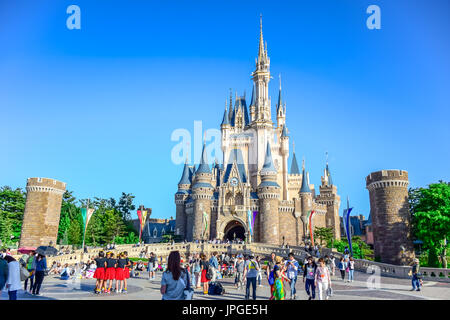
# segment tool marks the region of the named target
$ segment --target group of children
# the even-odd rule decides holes
[[[112,288],[114,279],[116,281],[115,286],[115,293],[127,293],[127,280],[130,276],[130,270],[134,264],[129,260],[127,251],[119,253],[116,258],[113,252],[107,252],[105,257],[105,252],[100,251],[98,257],[94,259],[97,265],[94,276],[97,279],[95,291],[96,294],[105,293],[109,294]]]

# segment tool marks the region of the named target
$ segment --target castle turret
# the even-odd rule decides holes
[[[299,193],[300,200],[301,206],[301,217],[303,224],[303,232],[304,238],[307,233],[306,227],[308,223],[307,218],[308,214],[312,209],[312,192],[309,186],[309,183],[307,174],[305,168],[305,162],[303,159],[302,166],[302,180],[301,187]]]
[[[285,103],[283,106],[282,96],[281,85],[281,74],[280,77],[280,83],[279,90],[278,101],[276,105],[276,110],[277,116],[276,114],[277,122],[277,127],[280,128],[284,128],[284,127],[286,120],[286,107]]]
[[[383,171],[374,172],[366,177],[366,186],[369,191],[370,199],[370,215],[372,219],[373,234],[374,240],[374,254],[381,262],[400,265],[407,265],[411,263],[414,258],[414,251],[411,236],[410,217],[408,199],[408,172],[403,170],[381,170]]]
[[[191,181],[191,177],[192,171],[188,165],[188,161],[186,157],[186,159],[183,170],[182,176],[178,184],[178,190],[175,195],[176,213],[176,219],[175,234],[181,236],[184,240],[186,233],[187,217],[185,211],[185,205],[186,201],[190,194]]]
[[[278,212],[280,193],[280,186],[277,184],[276,179],[277,171],[273,163],[271,153],[270,144],[267,143],[266,155],[265,158],[264,165],[260,172],[261,178],[261,182],[258,186],[258,196],[260,204],[260,214],[259,216],[261,229],[260,240],[258,241],[262,242],[277,245],[280,243],[279,223],[279,212]]]
[[[211,198],[213,193],[212,178],[212,174],[207,162],[206,147],[204,143],[200,163],[195,173],[194,183],[192,187],[192,198],[194,202],[193,219],[193,240],[205,240],[209,239],[210,235],[211,209]]]

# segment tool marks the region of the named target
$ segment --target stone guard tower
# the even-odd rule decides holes
[[[366,177],[366,186],[369,191],[372,221],[374,238],[374,251],[375,257],[379,257],[383,263],[402,265],[410,264],[414,258],[414,253],[413,244],[411,239],[410,218],[408,199],[408,172],[403,170],[384,170],[375,172]]]
[[[48,245],[50,241],[56,244],[61,210],[62,198],[66,188],[66,183],[61,182],[53,179],[45,178],[28,178],[26,188],[27,192],[27,196],[20,240],[20,247],[28,246],[37,247],[41,245]]]

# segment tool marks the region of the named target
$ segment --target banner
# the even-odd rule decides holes
[[[250,209],[248,209],[247,213],[248,223],[250,235],[254,236],[253,235],[253,224],[252,213]]]
[[[344,210],[343,219],[344,225],[344,229],[348,240],[350,253],[353,257],[352,244],[351,234],[350,217],[350,212],[351,212],[353,208],[349,208],[347,204],[347,209]]]
[[[312,210],[309,213],[309,224],[308,222],[310,231],[311,244],[313,245],[315,244],[314,241],[313,229],[312,220],[313,216],[315,212],[316,211]]]
[[[137,214],[139,219],[140,225],[139,239],[139,243],[141,241],[142,227],[142,214],[141,210],[137,210]]]
[[[253,211],[252,227],[253,230],[254,228],[254,226],[257,214],[258,214],[258,211]]]
[[[142,231],[145,225],[148,211],[144,210],[143,212],[142,210],[142,220],[141,225],[141,229]]]
[[[203,235],[202,233],[202,238],[204,238],[206,234],[206,231],[208,227],[208,223],[207,214],[204,210],[203,212],[203,221],[202,221],[204,226]]]

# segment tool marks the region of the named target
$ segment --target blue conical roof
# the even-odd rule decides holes
[[[211,171],[207,162],[206,150],[206,146],[205,144],[203,145],[202,154],[199,166],[195,173],[211,173]]]
[[[287,129],[286,125],[284,125],[282,131],[281,137],[288,137]]]
[[[308,183],[307,178],[307,177],[304,166],[303,165],[302,176],[302,183],[300,191],[300,193],[311,193],[311,190]]]
[[[229,116],[227,110],[227,108],[225,108],[223,119],[221,125],[228,125],[230,124],[229,120]]]
[[[183,171],[182,176],[178,184],[191,184],[190,178],[191,174],[190,169],[186,161],[184,165],[184,167]]]
[[[254,101],[255,97],[255,84],[253,83],[252,95],[251,97],[250,106],[256,105],[255,104],[255,99]]]
[[[328,183],[329,185],[333,185],[333,183],[330,171],[328,166],[328,162],[327,161],[326,167],[326,171],[328,179]]]
[[[241,103],[244,110],[244,125],[246,126],[250,124],[248,108],[246,102],[245,97],[243,98],[241,98]]]
[[[300,174],[298,165],[296,157],[295,152],[293,152],[293,157],[292,161],[291,166],[290,174]]]
[[[272,157],[271,154],[270,144],[268,141],[266,152],[265,159],[263,167],[261,171],[262,174],[272,172],[276,173],[277,171],[273,163]]]

